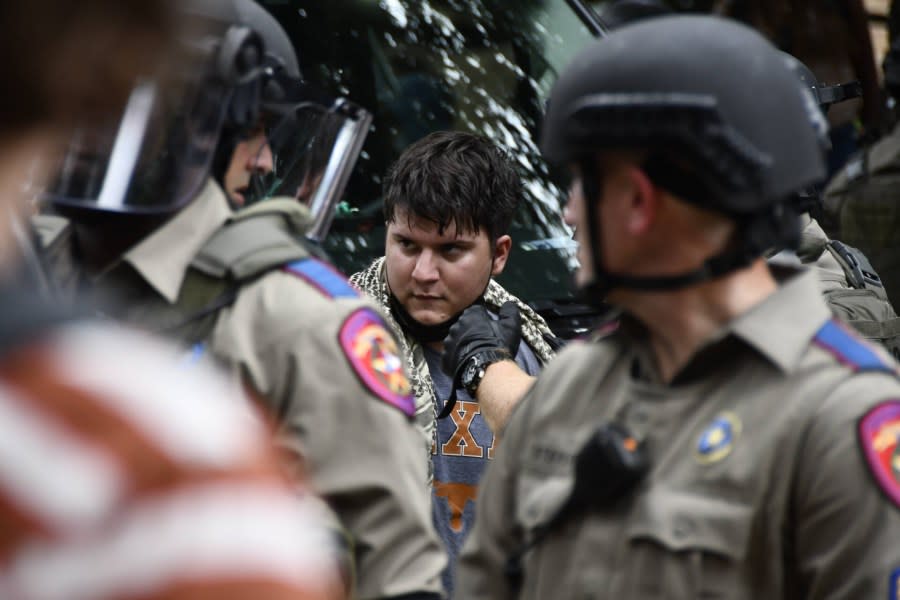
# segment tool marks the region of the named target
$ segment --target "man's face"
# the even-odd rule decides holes
[[[492,242],[482,228],[477,233],[459,232],[454,224],[449,225],[440,235],[436,224],[427,220],[414,218],[410,220],[405,212],[397,211],[392,222],[388,223],[386,245],[386,269],[388,282],[392,292],[414,320],[427,325],[441,324],[464,310],[482,295],[491,276],[502,272],[509,254],[510,238],[505,235]]]
[[[259,126],[251,133],[249,137],[238,144],[233,151],[230,163],[224,177],[225,188],[229,198],[235,206],[243,206],[246,201],[246,194],[252,174],[269,174],[273,169],[273,156],[263,127]]]

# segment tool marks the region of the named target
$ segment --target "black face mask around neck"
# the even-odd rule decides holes
[[[461,313],[457,314],[445,321],[437,324],[429,325],[424,324],[414,319],[406,310],[398,299],[391,293],[389,293],[389,301],[391,310],[399,325],[414,338],[421,343],[430,343],[443,341],[447,336],[452,325],[458,320]]]

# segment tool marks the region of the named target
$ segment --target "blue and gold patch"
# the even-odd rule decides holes
[[[896,568],[892,573],[889,580],[889,592],[888,596],[889,600],[900,600],[900,568]]]
[[[394,337],[387,329],[382,318],[369,308],[360,308],[353,312],[342,325],[339,336],[341,345],[351,365],[363,384],[379,398],[399,409],[410,418],[415,415],[415,402],[409,380]]]
[[[700,434],[695,452],[695,458],[702,464],[709,464],[720,461],[730,454],[742,430],[742,423],[738,416],[730,411],[726,411],[716,416],[712,422]]]

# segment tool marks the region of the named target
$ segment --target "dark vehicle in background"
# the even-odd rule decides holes
[[[316,0],[260,0],[283,24],[298,50],[304,76],[310,82],[334,94],[345,95],[374,113],[373,124],[325,243],[326,250],[345,273],[357,272],[383,253],[385,229],[381,204],[381,183],[386,170],[406,146],[433,131],[450,129],[473,131],[493,138],[515,158],[524,181],[525,197],[513,226],[514,249],[500,283],[544,315],[559,335],[571,338],[596,324],[597,312],[575,302],[571,276],[576,264],[571,231],[562,223],[561,204],[566,197],[540,156],[537,143],[540,120],[548,93],[560,69],[601,29],[594,12],[579,0]]]

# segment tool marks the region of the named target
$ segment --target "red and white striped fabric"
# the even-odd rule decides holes
[[[239,392],[205,365],[183,367],[170,348],[137,333],[75,324],[40,342],[2,355],[0,365],[0,597],[28,600],[240,598],[331,599],[343,595],[330,537],[311,509],[284,482],[270,450],[268,435]]]

